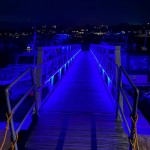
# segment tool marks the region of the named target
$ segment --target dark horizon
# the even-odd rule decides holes
[[[116,1],[108,0],[103,1],[95,0],[75,0],[77,1],[69,0],[62,1],[58,0],[31,0],[33,1],[28,0],[24,1],[16,0],[7,0],[1,2],[0,17],[0,29],[12,29],[23,28],[27,26],[32,26],[42,24],[53,24],[67,26],[82,26],[87,24],[92,25],[98,25],[103,24],[114,25],[122,23],[137,24],[144,24],[150,21],[150,8],[149,10],[150,1],[146,0],[144,2],[141,0],[138,1],[134,0],[130,1],[130,0],[123,1],[115,0]]]
[[[87,23],[83,24],[79,24],[81,25],[75,24],[69,24],[53,23],[43,23],[45,22],[41,23],[43,22],[39,23],[31,23],[33,24],[25,23],[17,23],[7,22],[3,22],[1,23],[0,21],[0,29],[1,33],[3,31],[20,31],[33,28],[31,27],[35,27],[37,28],[41,26],[46,25],[48,27],[53,26],[51,25],[55,25],[58,27],[56,28],[61,27],[67,28],[82,27],[89,27],[98,26],[105,25],[112,26],[127,25],[132,25],[139,26],[146,25],[148,22],[143,23],[139,24],[131,24],[126,22],[122,22],[114,24],[85,24]]]

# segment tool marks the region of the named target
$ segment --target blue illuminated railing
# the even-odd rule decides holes
[[[41,101],[38,97],[37,99],[38,103],[42,104],[47,98],[50,94],[54,88],[58,83],[63,75],[69,67],[78,53],[79,53],[81,49],[81,45],[77,44],[75,45],[71,45],[55,46],[51,46],[46,48],[51,50],[50,56],[47,55],[43,57],[51,58],[46,60],[48,61],[42,63],[42,64],[36,66],[35,71],[36,73],[34,74],[38,74],[38,72],[40,69],[42,73],[41,76],[41,80],[40,84],[36,84],[36,88],[39,93],[40,93]],[[47,93],[45,92],[46,90],[47,92]],[[45,47],[43,48],[45,49]],[[38,76],[40,76],[39,74]],[[39,109],[38,107],[37,109]],[[38,79],[39,81],[39,78]]]
[[[116,99],[117,95],[116,96],[117,90],[117,81],[118,67],[114,62],[106,57],[106,55],[103,55],[101,50],[100,52],[100,45],[94,45],[92,44],[90,48],[91,52],[95,59],[97,63],[98,68],[102,78],[103,78],[103,80],[107,86],[109,91],[109,92],[114,99]]]
[[[42,63],[36,66],[35,65],[33,70],[31,67],[28,69],[23,73],[13,82],[5,89],[7,103],[8,111],[8,117],[10,121],[11,141],[14,145],[14,149],[16,150],[18,149],[17,142],[17,136],[19,132],[27,121],[28,117],[33,115],[37,116],[39,108],[40,108],[41,104],[39,97],[41,95],[47,90],[47,86],[49,90],[46,94],[46,95],[42,101],[43,102],[50,94],[54,88],[58,83],[62,77],[65,72],[66,72],[73,61],[81,49],[81,45],[77,44],[75,45],[58,46],[44,47],[43,50],[44,52],[42,58],[44,55],[43,61]],[[28,85],[28,88],[22,96],[22,92],[21,94],[21,98],[18,99],[16,104],[12,106],[11,103],[11,96],[10,92],[15,85],[19,83],[20,84],[21,83],[23,87],[25,86],[23,80],[24,80],[27,79],[27,82],[31,82],[30,87]],[[16,123],[13,118],[14,118],[14,114],[16,114],[18,109],[19,109],[23,106],[21,106],[27,99],[30,95],[33,100],[32,104],[29,106],[27,111],[23,118],[19,121],[19,125],[16,127],[15,125]],[[40,81],[38,85],[37,83],[38,79]],[[13,93],[15,92],[19,92],[17,91],[13,91]]]
[[[114,62],[115,62],[115,59],[111,57],[110,59],[109,54],[109,52],[105,51],[105,49],[109,49],[107,44],[106,48],[104,48],[104,45],[91,45],[91,52],[93,55],[98,65],[98,69],[99,69],[102,76],[112,96],[115,100],[116,108],[116,118],[118,121],[123,119],[126,128],[128,133],[129,139],[129,149],[131,150],[135,148],[133,147],[137,147],[137,135],[136,130],[137,114],[137,110],[138,102],[139,92],[137,88],[132,82],[125,70],[122,66],[118,67]],[[124,88],[129,87],[130,87],[129,92]],[[114,51],[115,53],[115,48]],[[132,91],[132,95],[131,93]]]

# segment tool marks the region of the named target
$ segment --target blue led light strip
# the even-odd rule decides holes
[[[72,61],[81,50],[81,49],[76,53],[74,53],[76,54],[72,56],[74,57],[72,57],[61,67],[47,80],[44,84],[48,83],[51,79],[54,79],[54,77],[58,72],[62,70],[63,67],[67,68],[66,67],[66,65],[70,63],[70,61]]]
[[[108,81],[108,85],[111,81],[112,84],[112,82],[110,78],[105,70],[100,63],[95,55],[92,50],[90,50],[95,59],[98,64],[98,65],[102,70],[104,76],[104,72],[106,74]]]

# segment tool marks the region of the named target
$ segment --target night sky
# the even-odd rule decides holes
[[[150,21],[150,0],[23,0],[0,0],[0,27],[8,27],[10,28],[14,25],[31,24],[38,23],[45,24],[49,24],[72,25],[83,25],[88,24],[92,25],[105,24],[114,24],[123,23],[138,24],[142,24]]]

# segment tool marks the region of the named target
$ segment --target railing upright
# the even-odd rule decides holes
[[[121,117],[119,114],[119,106],[121,102],[121,97],[120,99],[121,93],[119,89],[121,86],[121,78],[122,74],[118,69],[118,75],[117,88],[117,95],[116,108],[116,120],[119,120],[117,121],[121,120],[120,116]]]
[[[38,110],[36,104],[36,102],[38,98],[36,94],[36,77],[35,79],[36,75],[36,66],[33,70],[32,68],[32,79],[33,85],[34,89],[33,87],[33,92],[35,103],[35,105],[33,109],[33,116],[32,116],[34,119],[37,118],[38,114]]]
[[[42,81],[41,82],[42,78],[42,71],[43,65],[42,67],[43,61],[43,53],[44,53],[41,47],[39,47],[38,50],[37,62],[37,66],[40,66],[41,64],[41,67],[35,68],[35,81],[36,85],[35,83],[35,89],[36,89],[40,86]],[[36,113],[38,116],[38,111],[40,107],[41,99],[41,93],[42,95],[41,89],[39,90],[35,90],[35,96],[36,100],[35,105],[36,109]]]

